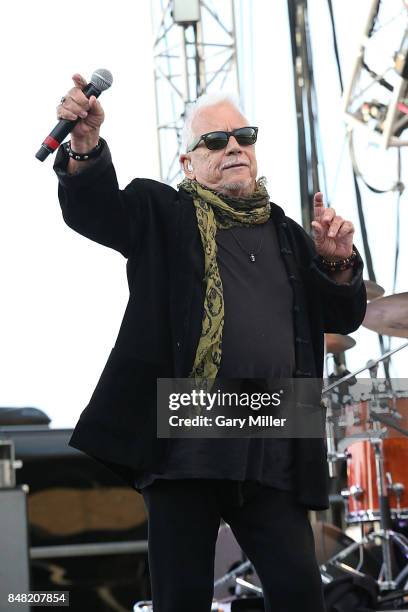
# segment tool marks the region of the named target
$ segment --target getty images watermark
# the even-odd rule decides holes
[[[297,379],[280,379],[276,381],[252,380],[230,380],[222,379],[199,381],[191,379],[163,379],[157,379],[157,434],[159,438],[230,438],[253,437],[322,437],[324,433],[324,412],[320,403],[321,381],[315,380],[301,381]]]
[[[168,424],[172,427],[221,427],[242,429],[246,427],[284,427],[287,419],[265,414],[250,414],[244,417],[230,416],[223,414],[217,414],[213,417],[206,414],[218,408],[246,407],[253,411],[258,411],[263,407],[278,407],[282,404],[283,389],[275,393],[244,392],[240,393],[223,391],[209,392],[202,389],[194,389],[189,392],[172,392],[169,397],[169,411],[178,411],[183,407],[195,408],[206,413],[187,417],[178,414],[170,415]]]

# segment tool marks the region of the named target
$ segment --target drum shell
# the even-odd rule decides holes
[[[345,520],[349,523],[379,520],[379,501],[374,451],[373,445],[366,439],[357,440],[346,447],[349,454],[347,462],[347,481],[349,494],[362,489],[361,495],[348,494],[348,513]],[[396,493],[390,487],[388,491],[392,518],[408,518],[408,438],[398,431],[388,428],[387,437],[383,440],[384,468],[385,474],[389,474],[393,484],[400,483],[404,487],[398,499]],[[366,431],[373,431],[372,424],[368,422],[368,412],[367,401],[360,402],[358,411],[360,423],[347,429],[346,436],[361,434],[361,439]],[[408,397],[396,399],[395,407],[402,418],[398,419],[397,423],[408,430]]]

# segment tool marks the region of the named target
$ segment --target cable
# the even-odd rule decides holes
[[[330,20],[331,23],[332,35],[334,50],[336,61],[341,92],[343,93],[344,89],[341,67],[338,48],[334,17],[332,2],[332,0],[328,0],[328,4]]]
[[[362,66],[373,78],[375,80],[381,85],[391,92],[395,91],[394,90],[394,87],[387,81],[382,77],[379,76],[376,72],[369,68],[369,67],[363,59],[362,64]]]

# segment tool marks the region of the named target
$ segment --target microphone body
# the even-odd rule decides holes
[[[36,154],[36,158],[43,161],[59,147],[66,137],[73,129],[80,120],[79,116],[76,120],[72,120],[60,119],[59,121],[43,142],[40,148]],[[86,85],[82,91],[88,99],[92,96],[99,97],[101,93],[111,85],[112,81],[112,76],[110,72],[106,70],[100,70],[93,74],[91,82]]]

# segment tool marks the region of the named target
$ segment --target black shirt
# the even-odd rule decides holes
[[[292,315],[293,307],[293,296],[279,248],[274,223],[270,220],[265,224],[216,231],[217,259],[223,287],[224,305],[224,324],[222,346],[222,358],[218,376],[226,378],[263,379],[293,376],[295,365],[294,339]],[[170,439],[167,454],[160,468],[156,473],[143,472],[136,474],[135,487],[140,490],[158,478],[218,478],[242,481],[251,480],[286,490],[293,489],[293,464],[292,439],[244,438],[240,439]]]

